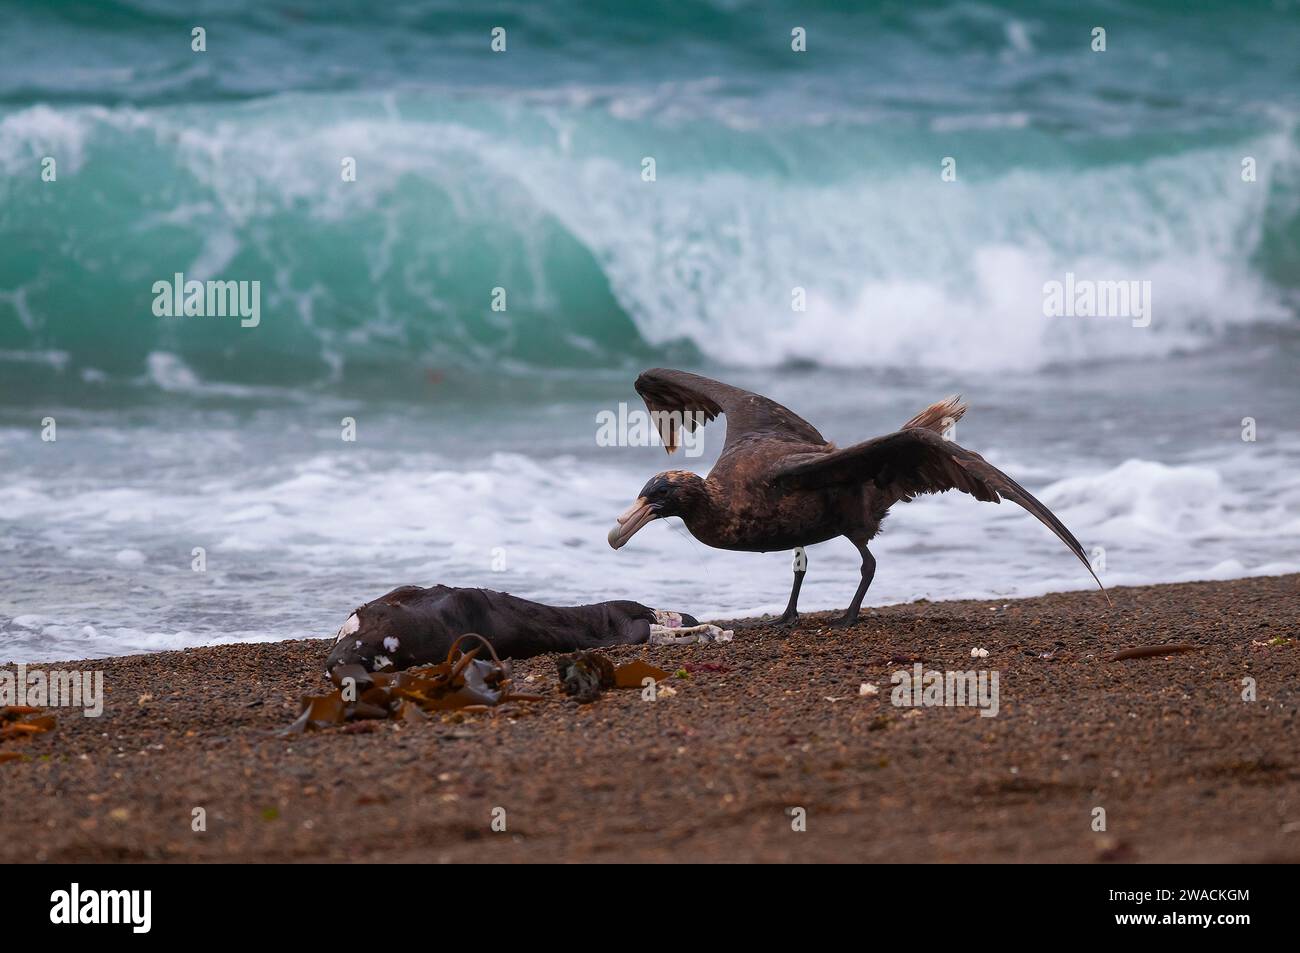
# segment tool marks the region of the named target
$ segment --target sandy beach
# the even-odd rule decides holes
[[[674,674],[655,702],[624,689],[582,707],[559,693],[552,656],[514,663],[518,682],[545,700],[409,724],[367,722],[291,738],[278,734],[299,712],[299,697],[328,689],[321,667],[329,640],[234,645],[50,666],[103,669],[106,697],[102,718],[62,710],[56,730],[4,745],[27,756],[0,765],[0,858],[4,861],[783,861],[990,861],[1169,862],[1300,861],[1300,782],[1296,714],[1300,696],[1300,575],[1111,590],[1112,610],[1098,592],[1075,592],[1009,602],[912,603],[872,609],[852,631],[825,630],[829,615],[806,616],[792,633],[751,620],[728,645],[622,648],[611,653],[618,662],[641,656]],[[891,703],[891,674],[920,662],[925,669],[998,671],[999,714],[985,718],[973,707],[897,707]],[[1116,651],[1166,643],[1193,643],[1197,651],[1109,661]],[[1242,700],[1244,678],[1254,679],[1256,701]],[[195,808],[203,808],[207,830],[192,830]],[[1097,807],[1105,809],[1106,831],[1092,830]]]

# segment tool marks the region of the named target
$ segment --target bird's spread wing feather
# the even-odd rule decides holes
[[[791,489],[815,489],[840,484],[871,484],[885,495],[886,503],[912,500],[917,495],[957,489],[985,502],[999,502],[1003,497],[1016,503],[1036,517],[1070,548],[1102,587],[1079,542],[1062,522],[1044,505],[1010,477],[984,460],[979,454],[961,447],[930,430],[909,428],[832,452],[800,454],[773,476],[776,484]]]
[[[635,386],[655,421],[668,453],[672,453],[680,443],[680,427],[690,432],[721,414],[727,416],[727,435],[724,449],[742,437],[752,434],[773,436],[803,443],[825,444],[825,440],[813,426],[780,404],[754,393],[684,371],[658,368],[645,371],[637,378]]]

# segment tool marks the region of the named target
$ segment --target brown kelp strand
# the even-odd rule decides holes
[[[8,706],[0,708],[0,742],[23,739],[32,735],[53,730],[57,723],[54,714],[44,713],[42,709],[29,706]],[[23,758],[23,752],[11,750],[0,750],[0,763]]]
[[[477,634],[470,633],[459,638],[451,647],[445,661],[391,673],[369,671],[359,664],[341,665],[331,669],[330,677],[337,689],[326,695],[303,697],[301,714],[284,734],[292,735],[354,721],[373,720],[418,720],[433,712],[451,710],[483,710],[513,701],[537,701],[541,696],[512,692],[509,664],[498,657],[490,642]],[[462,653],[459,646],[467,639],[477,639],[483,645]],[[493,656],[488,660],[476,658],[483,646]]]
[[[1106,661],[1118,661],[1132,659],[1164,656],[1199,650],[1202,646],[1186,643],[1173,643],[1150,646],[1144,646],[1129,648],[1107,656]]]
[[[608,657],[597,651],[583,651],[556,658],[557,673],[561,689],[580,703],[586,704],[596,700],[604,690],[612,688],[642,688],[645,678],[651,678],[657,682],[668,677],[667,672],[641,660],[635,660],[616,667]]]

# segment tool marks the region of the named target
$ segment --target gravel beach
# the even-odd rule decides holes
[[[636,690],[613,690],[586,706],[561,695],[550,655],[514,663],[518,688],[545,696],[483,712],[451,712],[423,722],[367,722],[285,738],[302,696],[329,690],[322,668],[329,640],[230,645],[34,668],[102,670],[107,695],[101,718],[60,709],[56,730],[0,745],[26,756],[0,764],[0,859],[6,862],[687,861],[1300,862],[1300,575],[1112,589],[1113,609],[1096,590],[1009,601],[918,602],[870,609],[853,630],[827,630],[830,613],[805,616],[793,631],[741,619],[731,643],[678,647],[627,647],[609,652],[617,663],[641,657],[672,673],[653,702]],[[891,676],[920,663],[925,670],[998,672],[997,716],[969,707],[900,707],[891,703]],[[1107,657],[1132,647],[1192,643],[1198,650],[1112,661]],[[193,830],[198,807],[206,830]]]

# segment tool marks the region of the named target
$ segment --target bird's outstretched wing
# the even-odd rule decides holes
[[[884,494],[888,503],[911,500],[917,495],[957,489],[985,502],[1000,502],[1003,497],[1016,503],[1036,517],[1063,541],[1086,567],[1104,591],[1079,542],[1062,522],[1045,506],[1009,476],[985,461],[979,454],[961,447],[929,429],[909,428],[832,452],[799,454],[773,476],[777,485],[791,489],[815,489],[840,484],[871,484]]]
[[[813,426],[783,406],[767,398],[721,382],[680,370],[658,368],[644,371],[636,380],[635,388],[642,397],[658,428],[666,449],[671,455],[680,443],[680,427],[692,432],[723,413],[727,418],[727,435],[723,450],[742,437],[755,434],[804,443],[824,444],[825,440]]]

